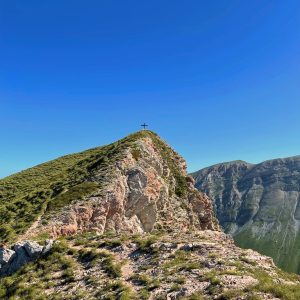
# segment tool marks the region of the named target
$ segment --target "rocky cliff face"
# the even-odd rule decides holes
[[[74,198],[71,204],[64,207],[53,214],[42,216],[34,228],[29,229],[27,234],[34,235],[40,232],[47,232],[53,237],[87,231],[94,231],[100,234],[107,232],[122,232],[135,233],[150,232],[154,229],[175,230],[185,231],[196,229],[218,229],[217,223],[214,218],[210,199],[205,195],[195,189],[193,179],[186,174],[186,162],[174,151],[155,135],[149,132],[144,132],[118,153],[118,159],[107,166],[105,172],[96,166],[91,171],[85,183],[101,183],[101,187],[96,189],[82,200]],[[65,190],[62,195],[69,191]]]
[[[100,234],[107,232],[123,232],[134,233],[149,232],[155,229],[174,230],[186,231],[196,229],[218,229],[218,225],[213,213],[210,199],[205,195],[194,188],[194,179],[187,174],[185,161],[172,149],[155,134],[149,131],[142,131],[110,145],[67,156],[9,177],[0,181],[0,217],[0,239],[7,242],[16,239],[21,235],[23,239],[43,234],[55,238],[62,235],[68,235],[88,231],[94,231]]]
[[[238,245],[254,249],[272,257],[277,264],[288,271],[300,272],[300,235],[299,231],[300,209],[299,193],[300,187],[300,156],[283,159],[277,159],[253,165],[241,161],[219,164],[199,171],[193,174],[196,181],[196,187],[208,195],[214,202],[214,206],[217,217],[225,231],[233,235]]]

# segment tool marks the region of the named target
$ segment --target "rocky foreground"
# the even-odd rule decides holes
[[[295,300],[300,298],[300,276],[288,274],[274,266],[273,261],[269,257],[263,256],[252,250],[243,250],[235,246],[232,239],[227,235],[221,232],[206,230],[187,233],[166,233],[146,234],[130,236],[126,235],[110,235],[98,236],[92,233],[84,234],[62,238],[55,242],[51,252],[34,262],[27,265],[11,276],[0,279],[0,299],[160,299],[234,299],[238,300],[279,299]]]

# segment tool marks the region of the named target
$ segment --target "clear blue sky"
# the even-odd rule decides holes
[[[240,159],[258,163],[266,159],[300,154],[300,0],[265,0],[237,1],[233,0],[203,1],[162,0],[142,1],[54,0],[50,1],[32,0],[0,0],[0,177],[4,176],[62,155],[109,143],[137,130],[142,122],[148,122],[152,130],[157,132],[187,159],[190,172],[221,161]]]

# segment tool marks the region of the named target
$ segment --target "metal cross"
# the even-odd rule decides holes
[[[145,123],[140,126],[143,127],[144,130],[147,129],[145,128],[149,126]]]

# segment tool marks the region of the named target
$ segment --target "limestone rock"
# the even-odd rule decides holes
[[[35,260],[41,256],[45,254],[51,250],[53,244],[53,240],[47,240],[44,246],[39,245],[37,242],[33,241],[17,242],[12,248],[13,250],[10,249],[0,248],[0,277],[11,274],[15,272],[20,268],[27,263]]]
[[[103,188],[81,201],[75,199],[73,203],[51,217],[47,225],[43,225],[42,218],[37,227],[29,231],[33,234],[46,230],[53,238],[63,235],[70,235],[87,231],[96,231],[99,235],[106,231],[134,233],[150,232],[155,229],[186,231],[196,229],[212,229],[219,230],[218,223],[213,213],[211,201],[207,196],[200,192],[193,186],[194,180],[187,174],[185,161],[172,149],[156,135],[150,132],[145,132],[137,138],[126,148],[121,151],[115,164],[109,162],[105,173],[96,168],[90,173],[89,181],[96,182],[101,181]]]
[[[49,239],[48,238],[45,242],[45,244],[42,250],[42,254],[45,254],[49,252],[53,246],[54,242],[53,240]]]
[[[13,257],[14,257],[15,253],[13,250],[8,249],[0,248],[0,269],[1,267],[2,266],[8,264]]]
[[[26,241],[23,245],[23,247],[25,250],[27,254],[30,258],[36,258],[43,250],[43,246],[39,245],[37,242],[33,241]]]

